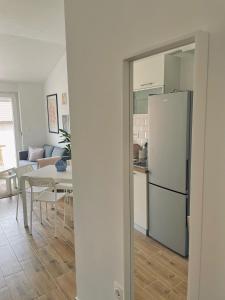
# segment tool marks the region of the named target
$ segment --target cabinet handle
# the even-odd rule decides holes
[[[141,86],[153,85],[155,83],[152,82],[147,83],[141,84]]]

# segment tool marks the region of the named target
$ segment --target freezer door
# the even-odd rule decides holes
[[[149,235],[170,249],[178,253],[183,256],[188,256],[188,248],[186,218],[186,196],[170,191],[160,188],[150,184],[149,187]]]
[[[190,142],[190,126],[189,122],[191,105],[191,98],[189,92],[177,92],[179,93],[174,93],[159,95],[149,96],[149,137],[148,158],[150,174],[150,182],[169,189],[183,193],[187,193],[186,182],[186,176],[189,154]]]

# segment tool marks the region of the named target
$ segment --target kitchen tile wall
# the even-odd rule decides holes
[[[133,142],[134,144],[138,144],[142,146],[147,142],[148,142],[149,124],[149,119],[148,114],[134,114],[133,117]]]

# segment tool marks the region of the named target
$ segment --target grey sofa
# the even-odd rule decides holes
[[[45,145],[42,146],[44,150],[43,158],[60,157],[64,158],[65,159],[70,159],[67,152],[66,153],[66,149],[59,147],[45,144]],[[35,168],[37,168],[37,161],[29,161],[28,158],[29,155],[28,150],[24,150],[26,151],[19,151],[19,166],[30,165],[31,165]]]

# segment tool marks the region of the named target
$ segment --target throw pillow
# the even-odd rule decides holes
[[[62,157],[65,153],[65,148],[58,147],[54,147],[52,154],[52,157],[58,156]]]
[[[52,156],[52,152],[54,147],[50,145],[45,144],[43,147],[44,149],[44,157],[47,158]]]
[[[29,147],[28,156],[28,160],[31,161],[37,161],[39,159],[43,158],[44,150],[45,149],[41,148]]]

